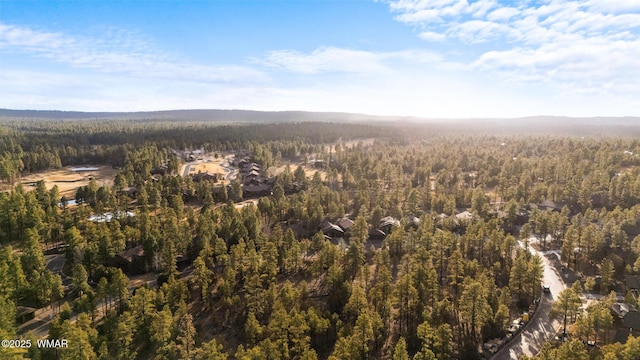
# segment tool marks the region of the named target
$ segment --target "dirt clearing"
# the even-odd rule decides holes
[[[21,183],[25,190],[29,191],[35,189],[35,185],[39,180],[44,180],[47,189],[51,189],[54,185],[58,186],[60,196],[64,196],[68,199],[74,198],[76,192],[79,187],[87,185],[91,179],[96,181],[99,186],[105,186],[109,187],[113,185],[113,181],[118,171],[110,166],[87,166],[90,170],[78,167],[67,167],[60,169],[30,174],[21,178],[14,186]],[[84,171],[74,171],[71,169],[77,169],[79,168]]]

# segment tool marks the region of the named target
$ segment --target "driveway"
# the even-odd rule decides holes
[[[536,312],[520,333],[516,336],[504,347],[494,355],[491,359],[496,360],[519,359],[522,355],[533,356],[537,355],[544,343],[554,337],[560,326],[560,321],[550,319],[550,314],[552,302],[565,287],[564,282],[552,264],[552,262],[557,260],[558,253],[553,251],[540,252],[529,246],[530,253],[540,255],[543,261],[544,268],[543,283],[551,288],[551,294],[542,294],[540,303]]]
[[[63,267],[66,261],[66,258],[64,254],[57,254],[53,255],[46,255],[45,258],[46,264],[46,268],[50,270],[53,274],[58,274],[63,275],[62,272]]]

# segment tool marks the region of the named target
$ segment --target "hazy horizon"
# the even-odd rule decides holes
[[[348,113],[381,116],[458,119],[477,118],[516,118],[534,116],[615,117],[640,115],[640,4],[636,1],[570,0],[522,1],[462,0],[374,0],[370,1],[225,1],[183,2],[173,1],[35,2],[3,1],[0,13],[0,108],[54,111],[112,112],[169,111],[173,109],[234,109],[250,111],[295,111]]]
[[[640,116],[573,116],[551,115],[544,114],[514,117],[430,117],[394,115],[381,115],[362,113],[327,111],[286,110],[277,111],[242,109],[181,109],[138,111],[85,111],[45,109],[41,110],[33,109],[12,109],[0,108],[0,117],[52,119],[76,119],[83,120],[106,119],[144,119],[153,120],[170,119],[191,120],[196,119],[218,121],[223,119],[270,123],[274,122],[319,121],[323,122],[340,121],[403,121],[419,123],[429,122],[462,123],[469,121],[487,122],[520,121],[554,122],[560,120],[568,123],[579,124],[584,121],[603,125],[636,124],[640,127]]]

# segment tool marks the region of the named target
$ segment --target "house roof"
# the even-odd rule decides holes
[[[468,220],[472,219],[473,215],[471,212],[465,210],[465,211],[455,215],[456,218],[460,220]]]
[[[355,222],[350,219],[345,217],[345,218],[340,219],[337,224],[339,226],[346,231],[347,230],[351,228],[354,224],[354,223]]]
[[[243,165],[241,170],[244,172],[247,172],[253,170],[257,170],[258,172],[261,168],[260,165],[259,165],[255,163],[247,163]]]
[[[108,212],[101,214],[97,214],[91,215],[88,219],[89,221],[96,222],[109,222],[115,217],[116,219],[120,219],[124,217],[134,217],[135,213],[129,211],[125,212],[118,211],[114,212],[116,213]]]
[[[255,193],[266,192],[271,190],[271,188],[269,185],[261,184],[259,185],[247,185],[243,187],[243,191],[251,193]]]
[[[412,215],[408,217],[408,221],[409,225],[415,226],[419,226],[421,223],[421,219],[413,215]]]
[[[20,317],[24,315],[33,313],[39,309],[23,306],[16,306],[15,311],[16,309],[16,317]]]
[[[400,225],[400,221],[390,216],[385,216],[387,217],[383,217],[380,221],[379,227],[394,226],[398,226]]]
[[[617,342],[623,344],[624,344],[627,342],[629,335],[629,331],[626,329],[617,329],[615,334],[614,336],[614,340],[612,341]]]
[[[640,329],[640,313],[636,312],[629,312],[624,316],[623,320],[623,324],[626,328],[639,329]]]
[[[369,236],[386,236],[386,233],[383,231],[379,229],[370,229],[369,232]]]
[[[620,318],[624,318],[625,315],[630,312],[634,312],[637,311],[635,306],[627,304],[628,303],[616,303],[612,305],[611,310]]]
[[[629,290],[636,289],[640,289],[640,276],[638,275],[625,275],[625,280],[627,289]]]
[[[247,186],[254,185],[259,185],[266,181],[265,180],[263,177],[258,176],[254,176],[250,177],[244,178],[243,185]]]
[[[334,231],[342,233],[344,233],[344,231],[339,226],[334,224],[330,222],[327,222],[323,225],[322,230],[323,232]]]
[[[142,245],[141,245],[136,246],[136,247],[122,251],[121,252],[117,254],[117,256],[130,263],[132,262],[134,258],[144,256],[144,249]]]

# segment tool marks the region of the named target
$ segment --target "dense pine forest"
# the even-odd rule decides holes
[[[640,140],[610,134],[598,127],[543,134],[514,134],[513,128],[477,131],[475,127],[415,123],[287,122],[264,124],[217,124],[196,120],[180,122],[153,119],[53,120],[6,117],[0,123],[0,279],[0,337],[32,345],[0,347],[0,358],[69,359],[483,359],[494,354],[486,343],[519,334],[512,321],[534,316],[544,294],[545,254],[557,254],[558,271],[567,272],[566,289],[553,295],[552,318],[564,337],[546,342],[536,359],[640,359],[640,322],[632,328],[611,309],[624,307],[637,314],[638,290],[630,282],[640,271]],[[117,170],[109,183],[91,179],[68,196],[42,182],[22,183],[26,176],[69,167],[100,165]],[[190,176],[189,165],[228,158],[227,179]],[[49,349],[34,345],[43,338],[68,340],[68,346]]]

